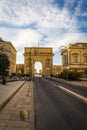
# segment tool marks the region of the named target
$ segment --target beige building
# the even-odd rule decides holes
[[[15,48],[14,47],[11,42],[5,41],[3,41],[0,37],[0,53],[4,53],[5,54],[9,57],[10,65],[9,69],[8,72],[9,70],[9,75],[13,74],[11,73],[16,73],[16,54],[17,52]]]
[[[61,52],[62,58],[62,64],[63,70],[66,69],[71,71],[75,71],[82,72],[85,74],[87,74],[87,43],[74,43],[76,44],[71,44],[67,45],[64,49],[63,48]]]
[[[42,75],[47,76],[51,75],[52,74],[53,66],[53,57],[54,53],[53,55],[53,49],[52,48],[40,47],[26,47],[24,51],[24,73],[27,74],[28,73],[34,75],[35,64],[36,62],[40,62],[42,65]]]
[[[24,72],[24,64],[16,64],[16,74],[20,74],[18,73],[23,74]]]
[[[62,66],[60,65],[53,65],[53,75],[56,75],[61,73]]]

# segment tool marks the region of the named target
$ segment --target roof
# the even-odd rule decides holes
[[[2,38],[0,36],[0,42],[3,42]]]

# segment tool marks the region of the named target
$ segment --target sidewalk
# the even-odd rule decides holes
[[[83,87],[87,87],[87,80],[81,81],[67,81],[63,79],[52,77],[50,78],[56,81],[61,81],[59,82],[67,83],[79,86]]]
[[[87,87],[87,81],[67,81],[71,84],[78,85],[78,86]]]
[[[3,105],[5,105],[8,101],[8,103],[0,112],[0,130],[34,130],[34,105],[33,88],[33,83],[31,80],[30,82],[28,81],[24,82],[26,81],[18,81],[14,82],[10,82],[5,85],[1,85],[0,83],[0,106],[2,109]],[[27,120],[22,119],[20,115],[20,112],[24,110],[27,110],[25,111],[29,112],[29,116]],[[20,90],[20,91],[17,90],[21,89]],[[13,95],[13,99],[12,97]]]
[[[24,81],[16,81],[14,82],[9,82],[5,84],[7,85],[4,85],[0,84],[0,108],[1,110],[3,106],[4,108],[4,106],[12,97],[20,88],[20,86],[21,88],[24,83]]]

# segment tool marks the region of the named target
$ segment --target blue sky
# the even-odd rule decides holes
[[[18,52],[17,53],[17,63],[23,63],[23,57],[24,47],[29,47],[38,46],[38,42],[40,47],[53,47],[53,51],[55,55],[54,58],[54,64],[61,64],[61,59],[59,49],[61,46],[65,46],[70,43],[83,42],[87,42],[87,0],[12,0],[0,0],[0,36],[3,40],[7,41],[11,41]]]

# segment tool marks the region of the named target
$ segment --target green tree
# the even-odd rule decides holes
[[[67,79],[67,74],[68,76],[68,80],[80,80],[81,74],[80,72],[76,72],[66,71],[62,71],[61,74],[60,73],[58,77],[60,78]]]
[[[7,72],[7,68],[8,70],[9,68],[10,63],[8,57],[7,58],[6,54],[0,54],[0,75],[2,75],[2,84],[6,84],[6,81],[5,76]]]

